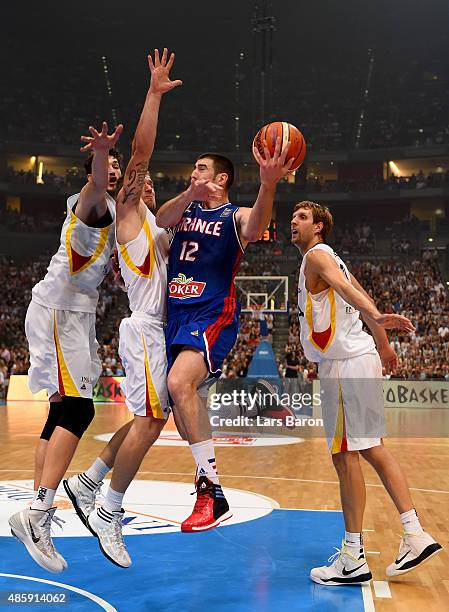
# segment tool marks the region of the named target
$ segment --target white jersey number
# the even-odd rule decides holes
[[[184,261],[190,261],[192,262],[196,260],[196,258],[193,254],[197,252],[199,248],[198,242],[188,241],[183,241],[182,244],[181,254],[180,255],[179,260]]]

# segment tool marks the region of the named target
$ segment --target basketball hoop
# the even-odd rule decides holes
[[[256,312],[273,313],[288,313],[288,276],[237,276],[235,280],[237,295],[242,305],[242,312],[252,313]]]

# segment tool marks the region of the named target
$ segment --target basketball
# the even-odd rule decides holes
[[[266,142],[271,155],[273,155],[275,149],[277,136],[281,138],[281,150],[286,142],[290,141],[290,145],[286,160],[288,160],[293,157],[294,161],[291,168],[291,172],[297,170],[303,162],[306,154],[306,143],[303,134],[292,124],[285,122],[273,122],[261,128],[256,135],[253,141],[253,146],[255,146],[262,157],[264,158],[264,148],[263,143]]]

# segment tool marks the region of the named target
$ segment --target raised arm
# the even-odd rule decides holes
[[[148,58],[148,62],[151,78],[143,109],[137,126],[132,146],[132,155],[125,172],[123,186],[118,198],[117,217],[122,217],[127,214],[127,210],[138,205],[141,197],[145,176],[154,147],[156,137],[159,108],[161,100],[163,94],[182,84],[180,80],[170,81],[169,74],[174,62],[174,54],[168,55],[168,49],[164,49],[161,59],[157,48],[154,52],[154,63],[150,54]]]
[[[76,207],[76,214],[78,218],[86,224],[94,223],[104,215],[107,210],[106,195],[108,184],[109,150],[114,147],[123,129],[123,124],[118,125],[113,133],[109,136],[107,123],[103,121],[101,133],[90,125],[89,130],[92,136],[82,136],[81,140],[86,143],[81,149],[82,152],[93,152],[92,167],[92,172],[88,177],[88,181],[81,191]]]
[[[253,146],[253,153],[260,167],[260,181],[261,183],[256,201],[251,209],[244,208],[240,208],[237,217],[240,237],[245,247],[248,242],[254,242],[260,239],[270,223],[272,215],[272,211],[276,187],[279,180],[290,172],[290,168],[294,159],[292,158],[286,162],[286,158],[290,143],[286,142],[282,151],[280,147],[281,139],[277,138],[275,149],[273,156],[271,156],[265,141],[264,146],[264,159],[259,153],[257,149]]]
[[[160,227],[165,228],[174,227],[179,222],[186,207],[193,201],[191,185],[187,190],[163,204],[157,212],[156,217],[156,224]]]
[[[218,199],[222,196],[223,191],[222,187],[212,182],[205,180],[192,181],[189,188],[174,198],[168,201],[161,206],[156,215],[156,222],[159,227],[167,228],[176,226],[181,219],[184,211],[192,201],[214,201]]]
[[[367,317],[380,326],[386,329],[398,328],[411,333],[415,328],[409,319],[400,315],[392,314],[381,314],[374,304],[373,300],[356,288],[346,277],[342,272],[333,257],[326,253],[320,250],[315,250],[308,254],[305,270],[306,277],[308,273],[316,274],[338,293],[346,302],[361,312],[362,316]]]

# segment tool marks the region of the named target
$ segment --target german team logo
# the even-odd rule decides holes
[[[200,297],[202,294],[206,286],[206,282],[194,281],[193,277],[187,278],[185,274],[179,273],[177,277],[173,278],[168,285],[170,298],[185,299]]]

